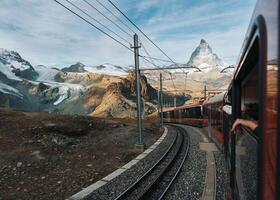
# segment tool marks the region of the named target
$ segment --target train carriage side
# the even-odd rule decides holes
[[[206,129],[206,131],[209,137],[213,139],[218,146],[222,149],[224,149],[224,131],[223,133],[224,126],[223,122],[225,121],[223,119],[224,115],[223,108],[225,101],[225,92],[223,92],[219,94],[204,101],[203,106],[204,114],[203,119],[204,117],[204,122],[203,122]]]
[[[174,108],[169,108],[171,109],[167,109],[163,110],[162,119],[164,123],[172,123],[176,122],[175,117],[175,115]]]
[[[202,105],[200,104],[196,104],[194,105],[187,105],[179,107],[178,106],[175,110],[177,122],[183,124],[200,127],[202,127],[203,122],[202,111]]]
[[[254,121],[259,125],[254,132],[250,129],[244,126],[238,127],[231,139],[231,179],[232,199],[262,199],[260,200],[280,199],[280,175],[279,171],[280,165],[279,156],[280,148],[279,125],[280,120],[278,112],[279,106],[279,45],[279,20],[280,16],[279,11],[279,0],[259,0],[257,3],[241,52],[233,79],[232,84],[232,114],[233,120],[240,118],[244,120]]]

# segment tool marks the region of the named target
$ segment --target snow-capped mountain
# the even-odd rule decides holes
[[[34,70],[33,66],[27,61],[22,58],[17,52],[5,50],[5,49],[0,48],[0,66],[1,72],[5,74],[9,79],[19,80],[22,78],[33,80],[34,80],[38,77],[38,73]]]
[[[36,111],[52,111],[66,113],[75,113],[84,114],[89,112],[89,106],[94,105],[100,100],[95,100],[95,99],[85,102],[88,99],[93,95],[91,94],[84,95],[88,91],[90,92],[94,89],[88,90],[93,87],[105,87],[113,81],[109,79],[116,80],[121,76],[125,76],[128,74],[129,68],[106,63],[98,66],[90,67],[78,62],[77,63],[61,69],[48,67],[43,65],[33,65],[22,57],[16,52],[3,49],[0,49],[0,106],[5,106]]]
[[[212,49],[208,43],[203,39],[201,39],[199,46],[195,49],[190,58],[187,64],[187,66],[195,66],[199,68],[203,71],[207,71],[212,69],[215,68],[220,68],[220,69],[225,67],[225,63],[214,53],[213,53]]]
[[[85,65],[79,62],[76,62],[78,63],[72,65],[68,67],[62,68],[62,71],[69,72],[74,72],[81,73],[86,72],[85,67]]]
[[[60,104],[65,101],[69,102],[79,98],[85,90],[85,87],[79,84],[63,83],[57,82],[55,79],[56,75],[62,71],[44,66],[43,65],[33,66],[27,61],[20,56],[17,52],[0,49],[0,100],[6,99],[5,101],[12,99],[12,104],[17,108],[17,99],[20,99],[30,103],[32,108],[32,101],[39,101],[43,102],[49,106],[56,106]],[[40,84],[45,85],[44,89],[39,92],[34,93],[34,88],[35,88]]]
[[[127,67],[123,67],[115,65],[109,63],[105,63],[103,64],[98,66],[90,67],[85,67],[85,70],[89,72],[101,74],[104,74],[116,76],[126,76],[128,74],[129,68]]]

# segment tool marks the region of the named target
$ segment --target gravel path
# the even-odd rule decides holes
[[[159,158],[163,155],[172,142],[176,134],[175,130],[172,128],[168,128],[168,133],[166,137],[160,145],[153,151],[147,156],[125,172],[120,175],[102,187],[93,192],[90,196],[85,199],[103,200],[107,200],[116,198],[116,197],[133,183],[148,170],[151,166],[155,164]]]
[[[224,154],[222,154],[219,150],[218,152],[214,152],[215,161],[216,165],[216,200],[222,200],[226,199],[226,186],[229,184],[226,184],[226,176],[225,171],[226,173],[225,159]]]
[[[199,148],[199,142],[203,142],[201,136],[195,132],[191,131],[191,128],[187,126],[183,126],[190,135],[190,145],[189,154],[187,159],[181,171],[165,198],[167,200],[174,199],[178,200],[183,199],[200,199],[202,195],[204,187],[205,174],[206,164],[206,153],[201,151]]]

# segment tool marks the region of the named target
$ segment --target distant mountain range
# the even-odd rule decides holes
[[[122,83],[118,91],[125,92],[120,95],[124,101],[128,102],[130,97],[129,92],[120,88],[126,88],[125,84],[131,84],[124,79],[134,67],[127,67],[119,66],[107,63],[97,66],[87,66],[79,62],[70,66],[61,69],[57,68],[52,68],[41,65],[34,66],[29,62],[21,57],[17,52],[0,49],[0,105],[36,111],[44,111],[81,114],[88,114],[98,110],[100,116],[100,110],[107,112],[106,109],[112,109],[104,106],[104,100],[108,102],[108,99],[103,99],[106,91],[111,91],[109,95],[117,93],[112,91],[111,84]],[[190,60],[182,66],[198,66],[202,71],[202,73],[192,73],[188,76],[192,79],[204,80],[204,83],[208,83],[219,87],[228,84],[230,77],[229,75],[221,75],[219,72],[225,65],[223,61],[213,52],[210,46],[206,41],[202,39],[199,45],[192,54]],[[146,107],[152,110],[151,105],[154,104],[156,99],[149,99],[150,104]],[[128,104],[135,113],[134,103],[133,101]],[[144,87],[150,87],[146,80]],[[102,109],[97,106],[103,105]],[[184,84],[180,82],[177,84],[181,85]],[[157,87],[157,83],[153,86]],[[113,88],[117,88],[115,85]]]

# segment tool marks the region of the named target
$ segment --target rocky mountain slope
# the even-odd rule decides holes
[[[61,69],[55,68],[51,68],[41,65],[33,66],[27,61],[22,58],[18,53],[2,49],[0,52],[0,106],[16,108],[34,111],[42,111],[84,115],[89,114],[98,116],[115,117],[121,118],[130,117],[134,118],[136,111],[135,98],[136,100],[134,83],[135,79],[133,75],[127,73],[128,69],[110,64],[106,64],[96,67],[89,67],[79,63]],[[157,92],[147,81],[143,76],[141,80],[143,98],[145,101],[145,113],[148,115],[156,110]],[[186,97],[182,97],[181,105],[185,101]],[[99,72],[108,71],[107,75]],[[120,76],[114,76],[109,74],[117,74]],[[168,99],[172,99],[172,95],[169,95]],[[92,73],[97,71],[100,73]]]
[[[107,89],[99,106],[95,110],[92,114],[94,116],[101,116],[112,117],[120,116],[125,117],[130,116],[128,117],[132,118],[136,117],[136,95],[135,74],[130,72],[127,77],[122,79],[120,82],[115,82],[109,85]],[[141,76],[140,82],[141,86],[142,107],[144,111],[143,114],[144,116],[149,115],[156,112],[157,94],[157,90],[152,87],[148,82],[146,76]],[[174,97],[176,97],[178,105],[183,105],[191,96],[175,95],[169,94],[165,92],[162,97],[168,101],[172,102]]]

